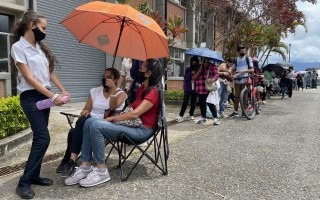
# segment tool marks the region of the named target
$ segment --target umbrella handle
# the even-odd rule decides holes
[[[113,56],[114,57],[112,65],[112,69],[114,66],[115,60],[117,53],[120,40],[122,33],[124,27],[125,17],[123,17],[120,29],[120,31],[116,47],[115,52]]]

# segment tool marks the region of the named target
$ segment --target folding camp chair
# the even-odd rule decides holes
[[[169,155],[168,137],[166,115],[165,116],[164,94],[162,87],[159,92],[160,96],[160,110],[157,124],[154,130],[152,135],[146,141],[140,142],[136,141],[129,137],[124,133],[119,136],[117,141],[108,141],[112,146],[106,158],[106,163],[112,151],[112,150],[116,150],[119,158],[118,162],[118,166],[121,172],[121,180],[123,181],[127,180],[139,163],[142,158],[145,157],[149,159],[154,165],[156,167],[161,171],[163,175],[168,175],[167,163]],[[131,158],[137,160],[132,167],[125,165],[130,157],[135,157],[131,156],[134,150],[138,150],[141,154],[138,158]],[[127,155],[126,151],[126,146],[133,146]],[[140,147],[139,145],[147,141],[147,147]],[[124,175],[124,168],[128,168],[128,172]]]

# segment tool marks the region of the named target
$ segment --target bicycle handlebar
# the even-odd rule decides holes
[[[232,79],[235,80],[239,80],[245,78],[250,78],[248,77],[255,78],[261,78],[261,75],[263,74],[254,74],[252,75],[240,77],[236,77]]]

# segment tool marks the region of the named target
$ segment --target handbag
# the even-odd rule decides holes
[[[136,128],[141,126],[142,124],[142,122],[140,118],[139,117],[135,119],[125,120],[117,121],[113,122],[114,124],[130,127]],[[129,106],[122,112],[121,113],[121,114],[124,113],[133,111],[133,108]]]
[[[210,67],[207,73],[207,76],[205,82],[205,86],[206,90],[211,91],[209,92],[216,91],[217,89],[217,87],[216,82],[213,82],[212,79],[209,78],[210,71]]]

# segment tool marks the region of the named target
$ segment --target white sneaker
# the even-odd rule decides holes
[[[179,122],[183,122],[184,120],[184,118],[180,116],[176,118],[176,121]]]
[[[110,180],[111,178],[107,169],[106,170],[104,173],[98,172],[98,168],[94,168],[92,172],[88,174],[86,178],[79,181],[79,185],[83,186],[84,187],[90,187],[106,182]]]
[[[228,116],[223,112],[221,112],[220,116],[223,118],[227,118]]]
[[[266,101],[262,101],[262,104],[267,104],[267,102]]]
[[[196,120],[195,119],[194,116],[189,116],[189,120],[192,121]]]
[[[219,125],[220,123],[220,121],[216,118],[214,118],[213,121],[213,125]]]
[[[69,186],[74,185],[79,183],[79,181],[87,177],[87,175],[93,171],[93,166],[91,166],[89,170],[84,170],[79,167],[76,169],[75,173],[66,179],[65,180],[65,184]]]

